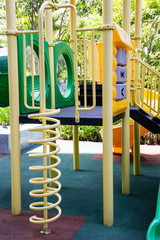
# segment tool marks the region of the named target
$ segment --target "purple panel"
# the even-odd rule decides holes
[[[117,53],[116,57],[118,66],[126,66],[127,64],[127,51],[124,50],[120,48],[117,48]]]
[[[120,100],[126,98],[126,84],[116,84],[117,94],[116,100]]]
[[[123,50],[123,66],[126,66],[127,64],[127,51]]]
[[[116,70],[117,78],[117,83],[121,83],[126,82],[127,70],[125,67],[117,66]]]
[[[121,48],[117,48],[117,52],[116,56],[117,60],[117,63],[119,66],[123,66],[123,50]]]

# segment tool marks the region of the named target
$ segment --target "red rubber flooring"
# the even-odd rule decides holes
[[[52,223],[51,222],[49,226],[51,229],[51,234],[45,235],[40,233],[40,231],[42,227],[42,225],[36,224],[29,224],[29,217],[35,214],[33,213],[35,212],[26,211],[22,211],[22,214],[18,216],[12,216],[10,210],[3,209],[0,209],[1,222],[0,227],[0,239],[3,240],[55,240],[71,240],[76,233],[82,225],[85,221],[86,221],[87,217],[62,215],[59,219]]]
[[[140,149],[141,163],[146,164],[160,164],[160,146],[154,145],[155,146],[149,145],[141,145]],[[113,160],[117,162],[121,161],[121,155],[115,154],[114,153]],[[97,154],[90,159],[94,160],[102,160],[102,154]],[[132,154],[130,157],[132,162],[133,159]]]

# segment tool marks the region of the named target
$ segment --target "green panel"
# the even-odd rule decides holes
[[[21,35],[17,37],[18,47],[18,64],[19,84],[19,95],[20,109],[20,113],[22,114],[26,113],[35,112],[35,110],[31,110],[27,109],[24,105],[24,88],[23,73],[24,75],[23,66],[23,40],[22,35]],[[51,108],[51,91],[50,80],[49,61],[48,44],[45,40],[44,42],[45,56],[45,88],[46,100],[46,104],[47,108]],[[35,95],[34,93],[35,106],[40,106],[40,94],[39,89],[40,91],[39,84],[39,75],[35,75],[34,77],[34,81],[35,87],[34,85]],[[32,101],[32,93],[31,88],[32,90],[31,77],[27,75],[27,102],[29,106],[31,105]],[[35,54],[36,52],[37,58],[39,55],[39,49],[38,34],[33,34],[33,47]],[[31,35],[27,33],[26,38],[26,48],[31,45]]]
[[[0,74],[0,107],[5,107],[9,106],[9,95],[8,80],[8,75],[7,73],[5,74]]]
[[[61,107],[67,106],[74,105],[74,69],[73,56],[73,52],[71,48],[64,42],[56,42],[54,46],[54,67],[55,85],[55,102],[56,108]],[[58,61],[61,56],[63,56],[64,59],[66,64],[67,77],[68,81],[67,80],[66,88],[63,95],[59,87],[58,83],[57,70],[59,66],[58,65]]]
[[[4,73],[8,73],[8,57],[7,48],[0,47],[0,74]]]

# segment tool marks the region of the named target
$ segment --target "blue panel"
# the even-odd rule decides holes
[[[121,83],[126,82],[127,72],[127,71],[126,67],[117,66],[116,70],[117,78],[117,83]]]
[[[124,50],[120,48],[116,49],[118,50],[116,55],[117,61],[118,66],[126,66],[127,64],[127,51]]]
[[[116,84],[117,93],[116,100],[120,100],[126,98],[126,84]]]

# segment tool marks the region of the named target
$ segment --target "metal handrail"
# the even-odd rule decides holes
[[[80,51],[79,50],[80,58],[80,62],[81,60],[80,67],[80,78],[77,78],[77,81],[82,81],[84,85],[84,107],[81,107],[77,106],[76,109],[76,122],[79,122],[80,118],[79,117],[79,112],[82,111],[89,111],[93,110],[96,106],[96,83],[95,64],[95,30],[98,30],[93,28],[94,29],[86,29],[82,31],[83,37],[83,39],[82,40],[78,39],[77,42],[77,46],[79,43]],[[88,106],[87,101],[87,82],[88,80],[92,82],[92,106]],[[86,33],[87,31],[91,31],[91,39],[90,41],[86,39]],[[87,52],[89,52],[89,44],[91,47],[91,59],[87,56]],[[79,93],[78,85],[80,84],[77,84],[77,88],[75,90],[75,96],[78,96],[78,91]],[[90,73],[88,67],[90,63],[92,71]],[[81,30],[79,29],[76,31],[78,32]]]
[[[133,77],[134,87],[134,92],[135,90],[134,97],[134,101],[135,105],[139,107],[145,112],[149,115],[153,117],[156,117],[160,115],[160,73],[154,69],[148,64],[142,60],[138,58],[133,58],[131,59],[135,64],[135,68],[138,68],[138,72],[137,72],[136,76]]]

